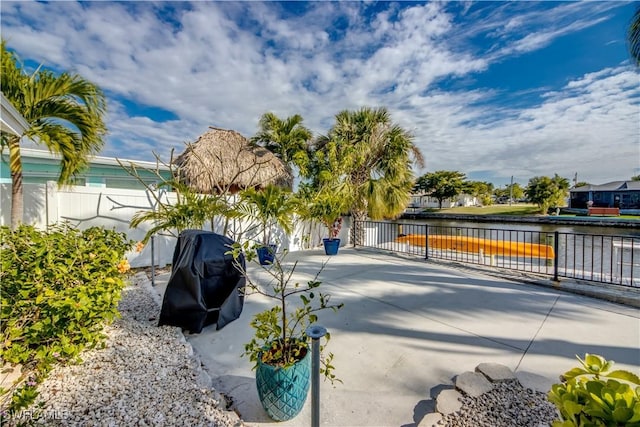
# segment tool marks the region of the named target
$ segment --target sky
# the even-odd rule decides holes
[[[640,174],[640,71],[630,59],[624,35],[638,2],[597,1],[429,2],[329,2],[169,1],[17,2],[3,0],[0,4],[1,35],[31,71],[40,64],[55,71],[74,71],[103,88],[108,100],[107,124],[109,133],[101,156],[154,161],[154,153],[168,161],[172,148],[177,155],[211,126],[236,130],[248,138],[257,133],[260,115],[270,111],[283,118],[299,113],[316,136],[327,134],[338,112],[366,107],[386,107],[394,121],[410,132],[426,160],[426,167],[414,170],[417,176],[442,169],[464,172],[468,179],[491,182],[500,187],[513,180],[525,186],[531,177],[558,174],[572,181],[602,184]]]

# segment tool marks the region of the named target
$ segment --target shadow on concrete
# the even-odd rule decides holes
[[[575,362],[575,354],[597,353],[615,361],[637,367],[639,358],[638,311],[623,306],[533,285],[519,283],[475,272],[383,255],[373,255],[352,250],[341,250],[341,254],[329,260],[320,276],[323,291],[332,294],[333,302],[345,302],[345,308],[337,313],[319,313],[319,323],[328,328],[333,335],[328,349],[336,354],[336,373],[346,381],[333,396],[327,393],[325,402],[332,414],[345,422],[390,422],[394,425],[417,426],[427,413],[434,412],[436,394],[451,381],[452,373],[487,361],[503,363],[516,372],[524,359],[546,376],[557,378],[565,364]],[[249,299],[240,319],[220,332],[207,328],[199,339],[190,340],[206,364],[211,363],[221,376],[214,378],[217,390],[231,396],[241,408],[244,421],[258,424],[271,422],[258,400],[254,377],[242,374],[248,362],[227,361],[236,375],[225,375],[227,368],[220,370],[220,358],[225,344],[237,346],[253,333],[248,324],[252,314],[264,308],[263,301]],[[315,251],[290,254],[290,262],[298,260],[295,277],[301,282],[313,278],[327,257]],[[353,414],[345,405],[358,404],[359,414]],[[412,407],[412,424],[401,424],[407,421]],[[390,408],[399,402],[403,408]],[[380,404],[389,406],[382,412]]]

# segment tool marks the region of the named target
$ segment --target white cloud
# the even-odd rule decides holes
[[[268,110],[282,116],[299,113],[317,134],[326,133],[337,111],[365,106],[388,106],[393,118],[414,133],[426,157],[428,170],[449,169],[474,174],[484,170],[498,178],[514,175],[525,181],[533,175],[580,175],[595,182],[629,177],[640,164],[638,117],[638,74],[621,65],[572,78],[563,88],[536,88],[509,96],[517,99],[531,93],[545,92],[537,105],[517,108],[498,101],[505,95],[490,88],[466,88],[463,84],[451,91],[438,90],[437,83],[446,78],[466,78],[472,83],[475,76],[488,70],[491,63],[545,46],[560,37],[603,21],[614,5],[599,2],[546,4],[541,8],[529,2],[482,3],[479,9],[464,3],[459,17],[449,10],[453,3],[402,4],[389,3],[373,17],[367,11],[370,6],[380,8],[380,3],[340,2],[310,2],[302,15],[285,14],[278,3],[233,2],[155,3],[140,2],[26,3],[4,1],[2,17],[3,36],[21,56],[62,69],[72,69],[100,85],[109,95],[109,139],[103,155],[150,160],[152,150],[166,156],[172,147],[181,152],[185,141],[193,141],[211,125],[235,129],[249,136],[255,132],[259,116]],[[176,119],[157,123],[146,117],[129,117],[123,99],[172,112]],[[470,40],[481,37],[492,42],[484,51]],[[600,154],[605,144],[609,155]]]
[[[499,176],[506,178],[512,175],[518,176],[526,182],[531,176],[560,174],[570,178],[575,171],[582,177],[598,183],[615,179],[628,179],[640,165],[640,88],[637,74],[626,66],[599,72],[600,79],[590,75],[569,83],[561,90],[548,95],[542,104],[520,111],[517,116],[493,122],[488,125],[464,126],[455,123],[447,127],[454,135],[450,139],[458,142],[460,157],[450,160],[438,156],[438,163],[448,165],[443,169],[458,169],[470,173],[486,169],[488,165]],[[459,168],[456,164],[476,164],[471,168]]]

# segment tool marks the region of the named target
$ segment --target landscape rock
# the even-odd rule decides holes
[[[442,420],[443,417],[442,414],[435,412],[437,413],[431,413],[426,415],[420,422],[417,427],[437,427]]]
[[[452,389],[447,389],[440,392],[436,400],[436,409],[439,413],[447,415],[456,411],[460,409],[462,405],[461,400],[463,396],[456,390]]]
[[[506,366],[500,364],[494,363],[481,363],[476,367],[475,371],[481,373],[492,382],[504,381],[507,380],[512,380],[516,379],[515,374]]]
[[[551,390],[551,386],[558,381],[554,381],[548,378],[534,373],[523,371],[519,371],[515,374],[520,383],[525,387],[536,391],[541,392],[546,394]]]
[[[480,373],[474,372],[464,372],[456,377],[455,383],[455,387],[471,397],[478,397],[494,388],[492,384],[485,376]]]

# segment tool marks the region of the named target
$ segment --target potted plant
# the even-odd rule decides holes
[[[257,233],[262,233],[262,240],[256,248],[259,259],[261,265],[270,265],[273,261],[277,248],[277,244],[271,240],[272,231],[275,226],[279,226],[286,234],[290,234],[293,228],[293,222],[292,217],[296,207],[296,201],[289,190],[271,184],[261,189],[251,188],[245,190],[241,192],[240,202],[237,208],[242,218],[257,222],[260,228]]]
[[[255,293],[265,296],[273,301],[273,305],[254,315],[250,325],[256,330],[253,338],[245,346],[245,350],[242,356],[248,356],[256,369],[256,384],[260,400],[264,408],[271,418],[278,421],[288,420],[296,416],[304,406],[310,382],[311,368],[310,340],[306,334],[307,327],[317,321],[317,312],[328,309],[336,311],[344,305],[331,303],[331,296],[318,290],[321,284],[318,278],[324,264],[314,278],[304,284],[291,280],[298,262],[288,265],[283,262],[288,252],[286,250],[276,255],[270,268],[261,265],[262,269],[267,272],[268,283],[258,283],[238,262],[236,266],[246,278],[245,295]],[[335,376],[332,365],[333,353],[321,355],[321,372],[330,382],[339,381]],[[230,252],[237,261],[243,252],[247,259],[247,266],[255,257],[247,241],[243,244],[235,243]],[[328,333],[320,349],[323,354],[330,335]]]
[[[323,241],[326,255],[336,255],[340,244],[339,234],[341,230],[343,222],[342,214],[348,209],[349,201],[348,193],[344,191],[344,187],[338,186],[332,187],[326,186],[321,188],[312,196],[310,205],[308,209],[310,217],[322,223],[327,228],[328,235]]]
[[[338,236],[342,227],[342,223],[343,221],[342,217],[337,217],[330,225],[327,221],[325,224],[329,232],[329,238],[323,238],[323,243],[326,255],[337,255],[340,244],[340,240]]]

